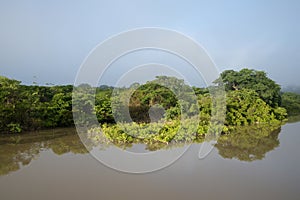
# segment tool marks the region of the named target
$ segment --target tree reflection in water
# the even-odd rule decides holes
[[[0,176],[7,174],[11,172],[19,170],[23,166],[28,165],[33,159],[37,158],[42,151],[46,150],[51,149],[55,154],[60,155],[71,152],[75,154],[80,153],[80,154],[89,153],[81,142],[78,136],[73,128],[66,128],[64,129],[59,129],[43,131],[28,134],[13,136],[4,136],[0,138]]]
[[[264,158],[266,153],[274,149],[279,146],[280,142],[279,141],[278,136],[281,130],[280,127],[274,130],[271,130],[270,127],[242,127],[237,130],[233,133],[226,135],[222,135],[218,140],[215,146],[218,150],[219,153],[223,158],[234,159],[234,158],[243,161],[249,161],[260,160]]]
[[[74,154],[84,154],[88,152],[82,143],[75,130],[76,129],[57,129],[22,135],[14,136],[8,136],[0,137],[0,176],[19,170],[22,166],[26,166],[34,159],[39,156],[42,151],[51,150],[57,155],[61,155],[70,152]],[[218,140],[215,146],[218,150],[220,155],[225,158],[233,159],[234,158],[243,161],[251,161],[263,159],[266,153],[279,146],[278,136],[280,132],[280,128],[270,131],[270,127],[244,127],[239,129],[235,132],[227,135],[222,135]],[[172,144],[156,143],[154,144],[149,144],[145,145],[145,150],[150,151],[154,151],[162,149],[170,149],[184,146],[186,144]],[[125,149],[130,149],[133,144],[126,145],[124,144],[118,147]],[[204,140],[200,140],[196,142],[201,142]],[[110,146],[107,144],[106,148]]]

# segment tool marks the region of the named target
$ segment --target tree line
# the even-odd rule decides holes
[[[90,110],[95,113],[99,122],[103,124],[115,124],[115,118],[112,105],[121,110],[127,107],[133,121],[137,123],[148,123],[153,121],[153,116],[159,118],[164,118],[170,121],[178,120],[182,115],[181,111],[187,109],[186,113],[195,114],[199,114],[202,125],[202,132],[206,132],[205,124],[209,123],[213,111],[211,106],[213,102],[208,88],[202,88],[194,87],[189,90],[187,85],[182,80],[172,77],[159,76],[154,80],[143,85],[135,84],[127,88],[117,88],[119,94],[117,99],[113,94],[116,88],[105,86],[94,88],[86,84],[74,87],[72,85],[52,86],[22,85],[20,81],[15,80],[0,76],[0,132],[5,133],[18,133],[24,131],[48,128],[74,126],[73,113],[80,112],[72,103],[85,106],[85,109]],[[227,70],[221,73],[220,78],[215,81],[215,87],[220,86],[224,87],[226,91],[226,107],[225,126],[230,126],[249,125],[267,123],[277,123],[285,120],[288,116],[300,115],[300,95],[290,92],[282,93],[279,85],[266,76],[266,72],[249,69],[243,69],[239,71]],[[183,101],[178,99],[174,94],[170,88],[160,85],[161,82],[174,87],[179,87],[188,92],[196,94],[196,99],[189,98],[184,94],[177,94],[182,96]],[[75,89],[81,91],[78,98],[72,102],[72,91]],[[91,92],[86,92],[95,90],[95,107],[90,100]],[[198,106],[191,106],[190,102],[197,101]],[[152,109],[154,114],[150,116],[148,111]],[[129,102],[123,101],[130,95]],[[76,110],[71,110],[73,106]]]

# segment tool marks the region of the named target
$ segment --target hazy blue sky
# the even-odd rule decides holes
[[[129,29],[141,27],[159,27],[177,30],[195,39],[205,48],[220,70],[231,68],[238,69],[245,67],[258,69],[267,71],[268,75],[282,85],[299,85],[300,63],[300,1],[260,1],[204,1],[196,0],[192,1],[142,0],[135,0],[113,1],[115,0],[99,1],[51,0],[47,1],[35,0],[18,1],[10,0],[5,1],[0,0],[0,74],[29,83],[36,81],[42,84],[49,82],[57,84],[72,84],[81,63],[93,47],[110,36]]]

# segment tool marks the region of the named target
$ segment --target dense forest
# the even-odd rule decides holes
[[[216,124],[212,124],[211,116],[214,111],[212,108],[213,100],[210,94],[211,88],[221,86],[226,89],[226,106],[225,125],[216,128],[222,129],[222,133],[229,133],[232,127],[250,125],[264,125],[280,124],[289,117],[300,115],[300,95],[292,92],[282,92],[280,86],[268,77],[265,72],[248,69],[243,69],[239,71],[227,70],[221,73],[220,78],[215,81],[215,85],[210,88],[190,88],[183,81],[173,77],[159,76],[154,80],[142,85],[134,84],[127,88],[116,88],[105,86],[94,88],[86,84],[73,87],[72,85],[56,86],[23,85],[19,81],[0,76],[0,133],[18,133],[25,131],[58,127],[74,126],[73,115],[83,111],[79,109],[84,105],[85,109],[94,112],[107,139],[114,142],[132,142],[137,138],[145,142],[158,141],[162,142],[190,140],[198,139],[205,135]],[[176,90],[180,89],[196,95],[196,99],[187,99],[184,93],[176,95],[182,96],[183,100],[178,100],[170,88],[160,85],[161,82],[171,86]],[[184,109],[191,116],[199,115],[200,123],[195,125],[192,118],[184,118],[185,122],[180,125]],[[120,113],[124,108],[129,108],[130,117],[134,122],[130,122],[113,113]],[[89,101],[91,93],[86,91],[96,91],[95,98],[95,105]],[[92,136],[97,139],[95,133],[99,131],[97,127],[90,131]],[[77,98],[72,97],[72,91],[76,90]],[[192,105],[191,101],[196,101],[198,106]],[[115,123],[116,118],[124,123]],[[112,94],[118,90],[117,98]],[[129,103],[122,100],[129,97]],[[89,119],[84,119],[81,123],[85,123]],[[148,134],[156,131],[159,134]],[[133,133],[128,135],[126,131]],[[113,108],[118,109],[114,112]]]

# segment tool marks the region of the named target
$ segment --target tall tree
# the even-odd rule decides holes
[[[277,107],[281,105],[280,86],[274,82],[274,81],[267,77],[267,74],[263,71],[259,71],[245,68],[239,71],[227,70],[221,73],[220,78],[214,82],[220,85],[224,84],[227,91],[233,90],[250,89],[254,90],[259,96],[263,100],[269,105],[273,107]]]

